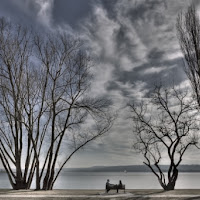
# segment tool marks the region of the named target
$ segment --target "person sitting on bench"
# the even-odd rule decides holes
[[[120,189],[122,186],[122,182],[123,181],[119,180],[119,185],[118,185]]]
[[[109,179],[107,179],[106,186],[107,193],[109,191],[109,187],[110,183],[109,184]]]
[[[110,184],[109,179],[107,179],[106,186],[106,190],[107,194],[110,190],[117,190],[117,194],[119,189],[124,189],[124,194],[125,192],[125,185],[123,185],[121,180],[120,180],[118,185],[116,184]]]

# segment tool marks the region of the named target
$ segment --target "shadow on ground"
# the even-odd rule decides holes
[[[11,190],[5,189],[1,189],[0,191],[0,195],[3,194],[1,195],[6,194],[18,194],[23,192],[24,193],[29,193],[34,191],[28,190],[15,190],[9,189]]]
[[[142,192],[135,192],[137,193],[132,192],[130,193],[137,195],[150,195],[163,194],[168,192],[166,191],[162,190],[160,191],[156,191],[144,192],[146,193]]]
[[[192,197],[186,198],[183,200],[200,200],[200,196],[196,197]]]

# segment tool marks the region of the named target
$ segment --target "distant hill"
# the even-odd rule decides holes
[[[145,165],[129,165],[127,166],[97,166],[86,168],[65,168],[64,171],[71,172],[151,172],[151,170]],[[178,167],[179,171],[180,172],[200,172],[200,165],[181,165]],[[167,172],[169,166],[167,165],[161,165],[161,169],[165,172]]]

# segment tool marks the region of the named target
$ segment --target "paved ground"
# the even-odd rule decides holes
[[[141,199],[150,200],[156,199],[163,200],[168,200],[166,199],[174,200],[178,199],[179,200],[200,200],[200,189],[198,190],[180,190],[168,191],[166,192],[162,190],[128,190],[124,194],[122,190],[118,195],[115,191],[112,191],[107,194],[105,191],[101,190],[62,190],[44,191],[22,190],[15,191],[13,190],[0,190],[0,200],[26,200],[24,199],[33,200],[88,200],[104,200],[102,199],[109,200],[143,200]]]

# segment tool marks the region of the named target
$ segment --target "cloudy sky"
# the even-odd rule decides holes
[[[114,109],[118,111],[119,116],[110,132],[103,137],[92,143],[86,147],[73,158],[68,165],[68,167],[85,167],[97,165],[121,165],[142,164],[143,158],[132,150],[131,146],[133,140],[130,121],[127,119],[128,113],[125,106],[128,102],[134,99],[140,100],[150,91],[153,85],[161,81],[166,85],[173,82],[176,84],[187,84],[187,79],[182,69],[183,61],[176,35],[176,31],[175,27],[177,14],[191,3],[191,0],[16,0],[0,0],[1,4],[0,9],[0,15],[8,18],[14,22],[32,26],[36,30],[43,30],[47,31],[56,30],[62,30],[81,38],[85,41],[85,44],[90,51],[95,63],[94,80],[91,90],[92,95],[101,95],[112,99]],[[192,164],[200,164],[199,153],[194,153],[188,152],[183,163]],[[193,1],[198,8],[198,0]]]

